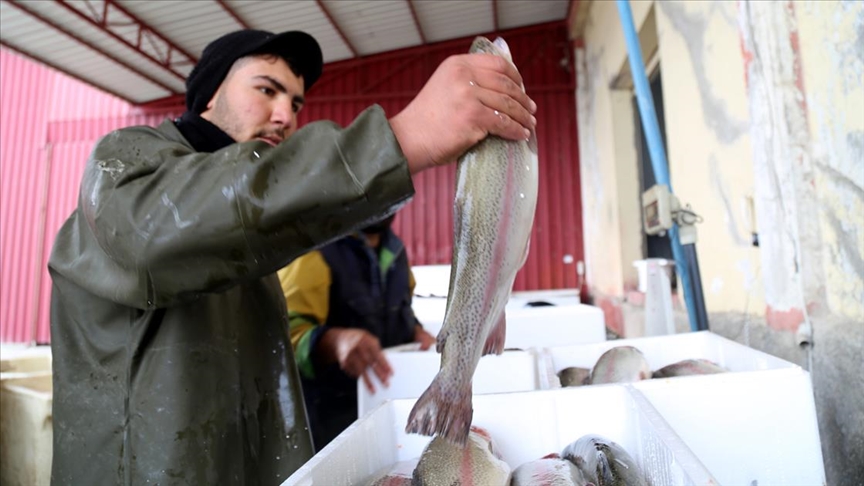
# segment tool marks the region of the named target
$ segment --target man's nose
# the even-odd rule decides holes
[[[272,122],[283,126],[286,128],[292,127],[295,119],[295,115],[293,111],[292,102],[282,102],[280,101],[275,103],[271,118]]]

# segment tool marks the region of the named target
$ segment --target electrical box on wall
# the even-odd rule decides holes
[[[678,201],[670,192],[666,185],[654,185],[643,193],[642,198],[644,229],[645,233],[649,235],[662,235],[673,226],[672,213],[678,209]]]

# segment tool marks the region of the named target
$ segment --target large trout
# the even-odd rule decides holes
[[[454,205],[454,240],[449,291],[443,326],[437,338],[436,350],[442,354],[440,370],[430,385],[416,403],[409,417],[406,432],[427,435],[439,434],[451,442],[464,446],[472,420],[472,377],[481,356],[490,353],[501,354],[505,340],[504,307],[509,298],[516,274],[526,260],[536,204],[538,185],[538,162],[536,136],[532,131],[529,141],[512,141],[490,136],[481,141],[460,158],[457,165],[456,194]],[[476,37],[469,52],[496,54],[513,63],[506,41],[498,37],[494,43],[483,37]]]

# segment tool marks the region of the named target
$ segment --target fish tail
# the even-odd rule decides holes
[[[405,431],[409,433],[415,433],[428,436],[441,435],[450,442],[462,446],[466,445],[473,416],[472,397],[472,386],[470,381],[464,386],[458,388],[458,393],[444,393],[444,381],[439,373],[427,389],[416,402],[409,416]]]

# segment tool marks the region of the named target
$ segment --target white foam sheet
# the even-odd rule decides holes
[[[488,430],[504,460],[514,469],[524,463],[561,450],[584,434],[599,434],[620,444],[632,456],[651,483],[657,485],[713,485],[717,483],[700,462],[652,408],[628,386],[604,386],[584,389],[568,389],[474,396],[474,424]],[[283,485],[308,486],[334,486],[363,485],[376,473],[398,462],[419,457],[430,438],[422,436],[405,434],[404,428],[415,399],[401,399],[386,402],[356,422],[290,477]]]
[[[535,307],[525,305],[531,301],[520,297],[512,297],[505,308],[506,318],[506,332],[505,347],[526,349],[531,347],[601,342],[606,339],[604,316],[602,310],[596,307],[578,303],[577,297],[563,297],[559,296],[540,299],[549,302],[559,302],[555,305]],[[414,297],[412,307],[419,321],[430,334],[437,335],[442,327],[446,308],[446,298],[433,298]]]
[[[375,377],[371,378],[377,391],[371,395],[361,380],[358,380],[358,417],[363,415],[388,399],[409,398],[417,398],[423,393],[436,375],[440,367],[440,355],[433,350],[427,351],[404,352],[388,350],[385,354],[394,371],[388,387],[384,387]],[[539,388],[539,379],[537,371],[537,361],[534,353],[529,351],[507,351],[499,355],[489,355],[481,357],[473,377],[473,394],[482,394],[535,390]]]
[[[542,361],[548,373],[544,375],[541,368],[541,388],[556,388],[561,386],[555,374],[563,369],[569,367],[593,368],[600,356],[609,349],[620,346],[633,346],[640,350],[645,356],[652,370],[687,359],[708,359],[733,372],[741,372],[793,368],[798,369],[797,365],[722,337],[708,331],[632,339],[613,340],[592,344],[548,347],[540,351]],[[701,379],[716,375],[679,377],[675,379]]]
[[[721,484],[772,486],[825,485],[825,475],[810,374],[799,368],[787,368],[756,373],[712,375],[710,380],[656,379],[633,384],[634,389],[643,394]]]

